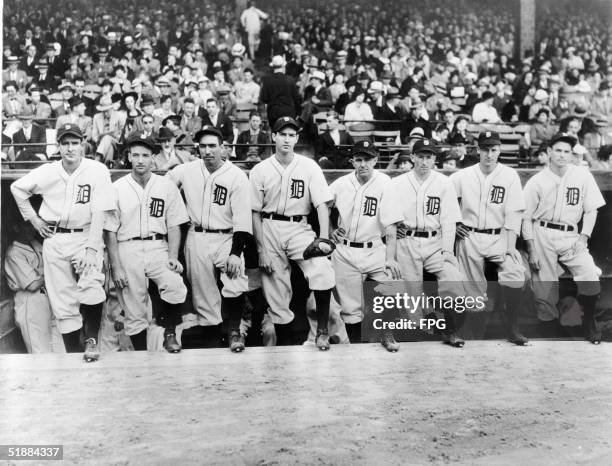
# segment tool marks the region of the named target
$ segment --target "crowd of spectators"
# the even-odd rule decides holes
[[[611,143],[612,109],[612,54],[610,42],[609,2],[537,1],[537,49],[520,57],[518,50],[518,2],[434,0],[390,0],[374,6],[364,0],[244,1],[171,2],[161,0],[122,2],[114,0],[61,2],[56,0],[11,0],[4,3],[3,98],[3,158],[38,161],[53,154],[43,148],[52,133],[37,128],[53,129],[71,121],[79,124],[88,138],[87,153],[113,166],[120,166],[122,142],[133,132],[142,132],[159,142],[159,170],[194,158],[192,135],[204,124],[219,127],[236,160],[255,162],[271,155],[269,127],[274,119],[287,114],[302,120],[303,142],[313,147],[313,156],[326,168],[349,167],[350,147],[360,135],[385,131],[382,142],[401,150],[392,151],[392,166],[405,166],[411,145],[419,137],[433,138],[447,148],[439,164],[468,163],[474,128],[527,123],[531,126],[521,132],[520,155],[538,164],[537,149],[558,129],[575,130],[580,140],[578,159],[595,167],[606,167],[605,147]]]

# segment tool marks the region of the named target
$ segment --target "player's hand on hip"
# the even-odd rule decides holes
[[[227,257],[225,272],[229,277],[231,279],[237,278],[241,274],[242,262],[239,256],[232,254]]]
[[[53,235],[53,231],[50,225],[38,216],[36,216],[30,220],[31,224],[42,238],[48,238]]]
[[[259,254],[259,267],[263,272],[268,273],[273,273],[274,271],[273,265],[271,259],[266,251],[261,251],[260,249]]]
[[[338,228],[331,233],[331,239],[336,243],[341,243],[344,238],[344,234],[345,236],[346,232],[343,228]]]
[[[124,288],[128,286],[128,280],[125,271],[121,265],[112,268],[112,278],[116,288],[119,290]]]
[[[174,258],[169,258],[168,261],[167,265],[170,270],[176,273],[181,274],[183,271],[183,267],[179,260]]]
[[[388,276],[389,274],[393,280],[400,280],[402,277],[401,270],[399,265],[397,261],[391,260],[387,260],[385,263],[385,268],[387,272]]]
[[[470,231],[467,226],[460,222],[459,221],[456,225],[456,235],[457,235],[459,239],[464,239],[468,237],[470,233]]]

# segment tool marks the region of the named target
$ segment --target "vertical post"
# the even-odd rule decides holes
[[[536,5],[535,0],[520,0],[519,9],[519,44],[520,60],[525,56],[525,52],[531,50],[535,55],[535,32],[536,10]]]

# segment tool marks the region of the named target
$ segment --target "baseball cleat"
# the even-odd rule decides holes
[[[229,347],[231,351],[236,353],[241,352],[245,350],[245,340],[243,335],[238,332],[232,332],[229,336]]]
[[[177,353],[181,351],[181,346],[178,342],[174,333],[168,333],[164,335],[164,341],[163,345],[167,352],[172,353]]]
[[[587,332],[585,336],[585,340],[595,345],[599,345],[600,344],[602,340],[602,336],[601,332],[600,332],[596,330],[588,332]]]
[[[83,358],[85,362],[94,362],[98,360],[100,355],[97,344],[96,340],[93,338],[88,338],[85,342],[85,349],[84,353]]]
[[[383,335],[383,336],[381,340],[381,345],[390,352],[395,352],[399,351],[400,346],[395,339],[392,333],[388,332]]]
[[[318,329],[316,334],[316,338],[315,342],[318,349],[322,351],[326,351],[330,349],[330,343],[328,331],[327,329],[321,330]]]
[[[515,332],[508,337],[508,341],[518,346],[524,346],[528,344],[529,340],[518,332]]]
[[[454,333],[451,333],[446,342],[448,344],[453,347],[460,348],[464,347],[465,343],[465,341]]]

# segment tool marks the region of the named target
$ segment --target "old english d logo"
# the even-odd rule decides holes
[[[574,206],[578,204],[580,195],[580,192],[578,188],[570,187],[568,187],[565,195],[566,205]]]
[[[365,216],[370,216],[372,217],[376,215],[377,209],[378,200],[375,198],[366,196],[365,198],[363,214]]]
[[[220,205],[224,205],[226,204],[227,196],[227,188],[217,184],[215,184],[215,187],[213,191],[213,203]]]
[[[163,216],[164,212],[165,202],[163,199],[157,198],[153,198],[152,196],[151,200],[150,205],[149,204],[150,209],[149,213],[151,217],[159,218]]]
[[[427,196],[426,207],[426,215],[436,215],[439,213],[440,209],[440,198],[438,197]]]
[[[91,187],[88,183],[83,185],[78,185],[78,189],[76,201],[76,204],[85,204],[90,202],[91,191]]]
[[[299,199],[303,197],[304,197],[304,181],[302,180],[291,179],[291,198],[295,198]]]
[[[504,202],[505,194],[505,188],[501,186],[497,186],[493,185],[491,192],[490,199],[490,203],[495,204],[500,204]]]

